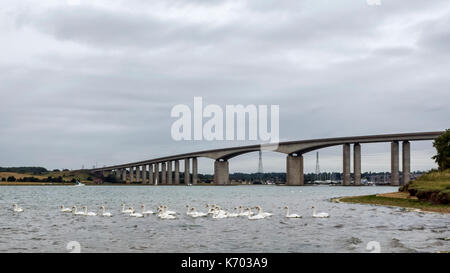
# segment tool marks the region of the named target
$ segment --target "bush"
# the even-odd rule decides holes
[[[7,178],[7,181],[10,182],[15,182],[16,180],[17,179],[13,176],[11,176]]]

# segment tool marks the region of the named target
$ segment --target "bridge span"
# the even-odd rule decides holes
[[[105,177],[113,172],[117,179],[127,183],[139,182],[143,184],[156,185],[180,185],[180,160],[184,160],[184,178],[185,184],[198,184],[198,158],[209,158],[214,160],[214,184],[219,185],[229,185],[229,160],[239,155],[262,150],[269,150],[287,155],[286,162],[286,185],[295,186],[304,185],[303,164],[303,154],[319,149],[334,146],[343,145],[343,185],[351,185],[350,156],[351,149],[353,145],[354,161],[354,185],[361,185],[361,144],[368,143],[378,143],[385,142],[391,144],[391,185],[395,186],[407,184],[410,179],[410,141],[418,141],[433,140],[444,132],[427,132],[377,135],[330,138],[282,142],[276,145],[256,145],[210,150],[176,155],[100,168],[91,169],[91,173],[102,173]],[[400,142],[402,146],[402,181],[400,181],[399,168],[400,164],[399,147]]]

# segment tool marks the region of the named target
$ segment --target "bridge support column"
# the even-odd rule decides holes
[[[184,162],[185,162],[184,173],[184,181],[185,185],[189,185],[190,183],[190,159],[188,158],[186,158]]]
[[[298,155],[289,155],[287,156],[286,171],[286,185],[291,186],[303,186],[304,184],[303,161],[303,157],[304,156],[296,154]]]
[[[141,182],[141,168],[140,166],[136,166],[136,182],[139,183]]]
[[[230,184],[229,177],[229,162],[225,160],[221,161],[220,160],[216,160],[214,164],[214,181],[216,185],[226,185]]]
[[[351,178],[350,171],[350,144],[344,144],[343,147],[343,185],[346,186],[350,185]]]
[[[142,184],[146,184],[148,183],[147,176],[147,165],[143,165],[142,168]]]
[[[408,141],[403,141],[402,146],[402,185],[407,185],[410,181],[410,142]]]
[[[354,147],[354,185],[359,186],[361,185],[361,146],[359,143],[355,143],[353,149]]]
[[[122,181],[122,182],[126,183],[127,181],[127,169],[125,168],[123,169],[121,169]]]
[[[395,141],[391,143],[391,185],[394,186],[399,186],[399,143],[396,141]]]
[[[172,181],[173,174],[172,161],[168,161],[167,164],[167,184],[171,185],[173,180]]]
[[[131,185],[134,181],[134,167],[130,167],[130,171],[129,175],[130,179],[129,182]]]
[[[120,178],[121,174],[120,169],[117,169],[114,171],[115,175],[115,179],[116,181],[120,181]]]
[[[192,184],[195,185],[198,183],[198,160],[197,158],[193,158],[192,161]]]
[[[161,165],[161,184],[165,185],[166,183],[167,185],[167,173],[166,168],[167,170],[167,166],[166,162],[162,162]]]
[[[179,160],[175,160],[175,174],[174,181],[176,185],[179,185],[180,183],[180,164]]]
[[[147,182],[151,185],[155,184],[154,183],[154,164],[149,164],[149,171],[148,175],[149,173],[148,181],[150,182]]]

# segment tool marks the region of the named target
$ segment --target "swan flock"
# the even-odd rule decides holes
[[[260,206],[252,207],[239,206],[230,211],[226,210],[215,204],[207,204],[206,206],[207,212],[201,212],[188,204],[186,207],[186,217],[195,218],[205,218],[209,217],[213,219],[238,218],[246,218],[249,220],[261,220],[269,218],[273,216],[273,213],[265,212]],[[126,216],[137,218],[143,218],[149,216],[154,215],[162,220],[174,220],[179,218],[180,214],[169,209],[167,205],[161,205],[157,207],[155,211],[151,210],[147,210],[145,204],[140,205],[141,211],[136,211],[131,205],[127,208],[126,204],[122,204],[120,212]],[[100,213],[89,211],[86,205],[82,206],[80,212],[77,206],[73,206],[70,208],[66,208],[62,204],[58,210],[62,213],[71,214],[75,216],[89,216],[93,217],[97,216],[104,217],[113,217],[112,212],[107,212],[105,206],[100,206]],[[298,214],[291,214],[289,206],[285,206],[286,214],[283,216],[288,219],[297,218],[303,218],[303,216]],[[330,214],[323,212],[317,213],[314,205],[313,208],[312,218],[329,218]],[[13,213],[23,213],[25,210],[15,203],[13,203]]]

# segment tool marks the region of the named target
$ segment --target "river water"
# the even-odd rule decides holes
[[[383,193],[397,191],[392,187],[343,187],[313,186],[297,187],[275,186],[232,186],[228,187],[198,186],[88,186],[84,187],[46,186],[35,187],[29,186],[9,186],[0,188],[0,252],[70,252],[66,249],[68,242],[75,241],[80,244],[81,252],[244,252],[370,252],[366,249],[370,241],[378,244],[381,252],[427,252],[450,251],[450,242],[442,239],[450,237],[450,216],[446,214],[410,212],[400,208],[365,205],[333,203],[329,200],[334,197]],[[253,207],[259,205],[266,211],[275,214],[270,218],[252,222],[246,218],[234,218],[215,220],[210,218],[194,219],[185,215],[186,204],[196,207],[198,211],[206,211],[206,203],[216,204],[228,210],[238,206]],[[144,202],[150,210],[163,203],[181,214],[177,220],[161,220],[155,216],[143,218],[133,218],[120,213],[122,202],[139,209]],[[98,212],[101,205],[114,214],[113,218],[76,216],[59,212],[60,204],[67,207],[88,205],[89,210]],[[312,218],[312,206],[316,206],[319,212],[327,212],[332,216],[327,219]],[[284,208],[288,204],[292,213],[304,215],[302,219],[286,219]],[[12,212],[12,203],[17,203],[26,210],[18,215]]]

